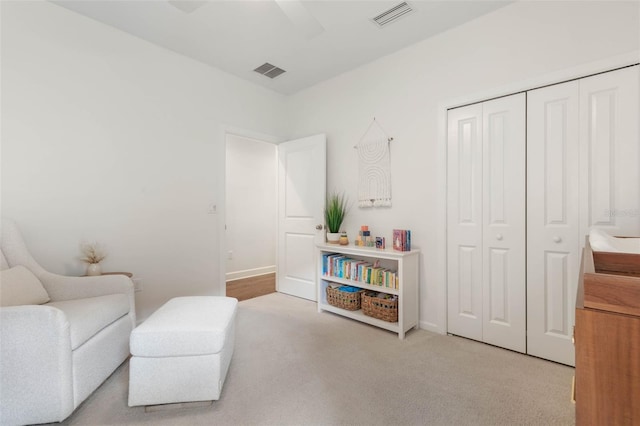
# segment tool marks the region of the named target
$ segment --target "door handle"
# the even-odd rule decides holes
[[[497,240],[501,241],[503,239],[503,235],[501,234],[497,234],[496,237]]]
[[[325,227],[321,224],[317,224],[319,225],[316,225],[316,230],[321,230]]]
[[[554,242],[556,243],[560,243],[562,240],[562,238],[558,236],[554,236],[553,239]]]

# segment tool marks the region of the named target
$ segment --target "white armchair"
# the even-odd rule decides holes
[[[1,227],[0,248],[0,358],[0,424],[4,425],[58,422],[68,417],[129,355],[129,336],[135,325],[135,311],[133,282],[125,275],[110,275],[90,277],[67,277],[47,272],[32,258],[14,222],[4,220]],[[15,296],[25,288],[32,288],[40,283],[46,292],[36,288],[39,296],[33,303],[23,304],[25,294]]]

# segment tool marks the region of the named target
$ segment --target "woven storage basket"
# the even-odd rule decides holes
[[[365,315],[389,322],[398,322],[398,300],[377,298],[377,293],[369,293],[371,294],[364,293],[362,296],[362,310]]]
[[[340,291],[339,288],[334,288],[327,286],[326,290],[327,296],[327,301],[330,305],[338,307],[347,310],[355,311],[361,309],[361,296],[364,292],[364,289],[357,292],[352,292]]]

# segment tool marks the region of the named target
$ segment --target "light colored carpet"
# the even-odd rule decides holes
[[[574,406],[570,401],[572,368],[461,338],[434,334],[423,330],[412,330],[402,342],[392,333],[329,313],[317,313],[315,303],[275,293],[244,301],[239,304],[235,353],[220,400],[207,407],[185,408],[146,413],[143,407],[128,408],[127,403],[128,379],[128,362],[122,366],[63,424],[76,425],[331,425],[556,425],[574,423]]]

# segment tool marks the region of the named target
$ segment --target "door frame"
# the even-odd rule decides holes
[[[263,133],[243,128],[222,124],[220,127],[220,148],[217,150],[218,156],[217,166],[218,170],[218,199],[217,206],[218,224],[219,246],[219,257],[218,261],[219,269],[219,282],[221,283],[222,295],[226,297],[226,268],[227,258],[226,254],[227,250],[226,237],[226,143],[227,134],[228,135],[258,140],[277,145],[285,140],[284,138]],[[278,164],[274,162],[274,169]]]
[[[436,251],[436,274],[437,280],[436,305],[442,308],[436,313],[436,322],[420,321],[420,328],[446,335],[448,329],[447,318],[447,213],[447,128],[448,124],[447,113],[450,109],[527,91],[617,69],[635,65],[640,63],[640,50],[635,51],[551,73],[544,74],[534,78],[454,98],[450,98],[438,103],[437,112],[437,158],[441,159],[437,166],[437,185],[438,191],[436,197],[437,214]]]

